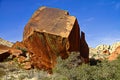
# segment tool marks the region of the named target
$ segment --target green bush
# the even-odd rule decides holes
[[[18,49],[22,51],[24,53],[28,52],[27,51],[27,49],[26,48],[16,47],[16,49]]]
[[[0,68],[0,77],[2,77],[9,74],[10,78],[11,79],[15,80],[16,79],[22,80],[23,79],[27,80],[29,79],[36,78],[38,80],[120,80],[120,57],[116,60],[109,62],[111,61],[104,60],[100,62],[102,63],[97,63],[96,65],[92,65],[92,66],[88,64],[85,64],[77,65],[80,64],[80,60],[78,58],[79,54],[77,53],[71,53],[68,58],[63,60],[59,57],[58,56],[57,63],[57,64],[53,70],[53,74],[49,74],[43,70],[34,69],[30,70],[29,71],[16,68],[12,67],[15,65],[11,66],[7,66],[8,70],[7,72]],[[18,76],[17,77],[13,77],[15,76],[11,74],[14,73],[18,74]],[[14,72],[17,71],[19,72]],[[5,80],[4,78],[3,80]]]
[[[0,68],[0,77],[4,76],[5,74],[6,76],[6,71],[5,73],[4,69]]]
[[[104,60],[100,63],[98,63],[98,64],[94,66],[90,66],[89,64],[84,64],[77,66],[71,65],[71,62],[75,60],[77,57],[75,53],[73,54],[71,54],[68,59],[62,60],[59,56],[58,61],[58,63],[54,69],[53,68],[53,73],[56,74],[56,73],[61,76],[66,78],[66,80],[120,80],[120,58],[119,56],[118,60],[112,61],[111,62],[106,60]],[[74,62],[75,64],[77,63],[75,62]]]

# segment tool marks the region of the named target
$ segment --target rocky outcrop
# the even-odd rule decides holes
[[[108,59],[109,61],[116,60],[119,55],[120,51],[119,53],[120,48],[119,45],[120,47],[120,42],[117,42],[111,45],[99,45],[95,48],[90,48],[90,56],[88,57],[92,58],[99,59],[105,60],[103,59]]]
[[[53,8],[41,7],[34,13],[32,17],[29,21],[27,25],[25,27],[24,31],[23,42],[25,46],[32,55],[31,58],[32,64],[37,67],[41,69],[49,69],[53,68],[56,63],[56,60],[57,56],[61,56],[63,59],[68,57],[69,54],[67,53],[74,51],[80,51],[80,34],[79,26],[77,20],[74,16],[70,16],[66,11]],[[86,52],[85,50],[81,52],[86,54],[85,58],[89,58],[88,57],[87,55],[88,51]],[[82,49],[86,48],[86,44],[84,43],[84,45]],[[81,42],[82,44],[82,40]],[[84,39],[83,41],[84,42]]]
[[[12,55],[14,57],[18,57],[21,53],[22,55],[22,51],[17,49],[15,49],[2,45],[0,45],[0,61],[1,61],[5,60],[8,56]]]
[[[81,32],[80,45],[80,56],[83,61],[83,62],[88,63],[89,61],[89,48],[87,43],[85,39],[85,33],[83,32]]]
[[[21,42],[17,41],[16,43],[12,45],[12,48],[17,49],[26,49],[27,51],[27,49],[23,43],[24,42]]]
[[[116,42],[112,44],[109,51],[111,52],[109,53],[113,53],[114,52],[116,48],[120,46],[120,42]]]
[[[10,47],[14,44],[1,38],[0,39],[0,45],[4,45]]]
[[[9,51],[9,47],[2,45],[0,45],[0,62],[4,60],[10,55]]]
[[[111,60],[115,60],[119,57],[117,56],[120,56],[120,46],[118,46],[115,50],[115,51],[111,53],[111,54],[108,58],[108,60],[113,61]]]
[[[110,49],[110,45],[99,45],[95,48],[100,51],[109,50]]]
[[[24,68],[24,69],[30,69],[32,67],[32,65],[30,65],[29,63],[30,63],[29,53],[24,53],[23,50],[20,50],[21,48],[16,49],[16,48],[12,48],[4,45],[0,45],[0,62],[3,62],[4,60],[9,59],[9,60],[12,60],[15,59],[15,57],[19,65],[22,65],[22,68]],[[29,65],[28,65],[29,64]]]

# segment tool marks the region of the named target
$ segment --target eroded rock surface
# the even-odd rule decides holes
[[[9,47],[2,45],[0,45],[0,62],[4,60],[10,55],[9,51]]]
[[[26,49],[27,50],[24,44],[22,43],[24,42],[21,42],[17,41],[16,43],[12,45],[12,48],[17,49]]]
[[[38,68],[47,70],[51,73],[52,68],[55,66],[57,57],[60,56],[61,56],[62,59],[64,59],[68,58],[70,53],[76,51],[74,52],[80,53],[78,57],[78,61],[76,60],[74,61],[81,65],[81,61],[85,63],[88,63],[89,61],[89,50],[88,45],[85,39],[85,33],[83,32],[80,33],[79,25],[77,20],[76,17],[72,16],[71,17],[67,11],[66,11],[54,8],[41,7],[35,12],[27,24],[24,29],[23,37],[23,41],[19,42],[17,41],[16,43],[9,47],[4,47],[4,50],[2,47],[4,46],[0,46],[0,57],[3,57],[3,54],[10,54],[7,56],[5,55],[5,57],[7,57],[10,55],[17,61],[19,65],[22,65],[24,69],[29,69],[33,67],[33,66]],[[3,59],[4,58],[0,58],[2,61]],[[81,33],[81,37],[80,35]]]
[[[4,60],[11,55],[17,57],[21,54],[22,54],[22,51],[20,50],[11,48],[4,45],[0,45],[0,61],[3,61]]]
[[[83,61],[83,62],[88,63],[89,61],[89,48],[87,43],[85,39],[85,33],[83,32],[81,32],[80,45],[80,55]]]
[[[77,20],[74,16],[70,16],[67,11],[57,9],[53,8],[41,7],[34,13],[32,17],[29,21],[27,25],[25,27],[24,31],[23,42],[26,47],[31,54],[32,52],[31,60],[33,65],[41,69],[49,69],[53,68],[56,63],[56,60],[57,56],[61,56],[63,58],[67,58],[69,54],[67,53],[69,52],[76,51],[80,51],[80,33],[79,26]]]
[[[113,61],[111,60],[115,60],[119,57],[117,56],[120,56],[120,46],[118,46],[115,50],[115,51],[111,53],[111,54],[108,58],[108,60]]]
[[[114,52],[116,48],[120,46],[120,42],[116,42],[112,44],[110,49],[110,53],[113,53]]]

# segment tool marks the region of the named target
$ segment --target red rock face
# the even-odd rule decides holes
[[[3,45],[0,45],[0,62],[4,60],[10,55],[9,50],[11,48]]]
[[[87,43],[85,39],[85,33],[83,32],[81,32],[80,45],[80,55],[82,58],[83,62],[88,63],[89,61],[89,48]]]
[[[26,49],[25,44],[24,46],[23,42],[18,42],[18,41],[14,44],[13,44],[12,48],[16,49],[23,48],[21,49]]]
[[[12,55],[16,57],[18,57],[21,53],[22,55],[22,51],[17,49],[12,48],[2,45],[0,45],[0,61],[1,61],[5,60],[8,56]]]
[[[109,61],[116,60],[120,54],[120,46],[118,46],[112,54],[111,52],[111,54],[108,58]]]
[[[52,69],[56,63],[56,59],[59,55],[60,56],[63,58],[67,58],[68,56],[68,52],[76,51],[80,51],[80,36],[79,26],[76,18],[73,16],[68,15],[68,12],[62,10],[51,8],[42,7],[36,11],[33,15],[29,22],[28,23],[25,27],[24,32],[23,42],[26,47],[31,54],[32,52],[31,60],[33,65],[41,69]],[[88,52],[84,51],[81,52],[83,53],[85,52],[86,56],[83,57],[88,58],[87,53]],[[81,48],[82,49],[86,48],[85,45],[86,45],[84,42],[84,48]],[[83,40],[82,40],[83,42],[85,41]]]

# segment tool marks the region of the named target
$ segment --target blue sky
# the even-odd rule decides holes
[[[0,37],[13,42],[22,40],[22,38],[24,27],[27,23],[31,17],[32,15],[39,7],[44,6],[50,7],[57,8],[69,11],[70,15],[76,16],[78,20],[80,27],[80,29],[86,33],[86,39],[89,45],[90,46],[94,47],[98,45],[99,44],[112,44],[113,42],[120,41],[120,4],[120,0],[0,0]]]

